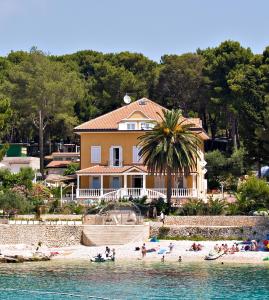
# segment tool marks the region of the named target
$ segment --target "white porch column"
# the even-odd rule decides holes
[[[71,201],[75,200],[74,199],[74,194],[73,196],[74,190],[74,183],[72,183],[71,186]]]
[[[192,195],[193,197],[197,197],[197,174],[192,174]]]
[[[77,175],[77,185],[76,194],[76,198],[79,198],[79,194],[80,184],[80,175]]]
[[[123,191],[124,195],[125,195],[129,194],[127,192],[127,176],[125,173],[123,176],[123,183],[124,193]]]
[[[103,175],[100,175],[100,189],[101,187],[100,195],[103,196]]]
[[[197,189],[197,181],[196,183],[197,174],[192,174],[192,187],[193,189]]]
[[[142,191],[143,196],[146,195],[146,175],[144,174],[143,173],[142,178],[143,178],[142,185],[143,190]]]

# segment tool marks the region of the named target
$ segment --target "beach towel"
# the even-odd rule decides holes
[[[168,249],[163,249],[163,248],[159,250],[158,253],[159,254],[165,254],[167,250]]]

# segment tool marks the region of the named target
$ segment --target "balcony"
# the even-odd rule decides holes
[[[154,188],[150,189],[146,188],[145,189],[141,188],[120,188],[118,189],[77,189],[76,194],[77,199],[88,199],[99,200],[112,201],[116,201],[121,198],[141,198],[145,196],[150,200],[156,199],[158,198],[162,198],[166,199],[167,195],[166,194],[166,188]],[[198,194],[197,189],[193,188],[172,188],[172,199],[189,198],[197,198]]]

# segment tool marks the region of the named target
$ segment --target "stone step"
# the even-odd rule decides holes
[[[134,242],[143,241],[149,238],[149,225],[85,225],[83,229],[82,239],[82,243],[87,246],[116,245],[120,245],[129,243]]]

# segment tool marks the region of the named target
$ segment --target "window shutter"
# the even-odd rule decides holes
[[[123,157],[122,148],[123,147],[119,146],[119,166],[122,166],[123,164]]]
[[[139,155],[140,148],[136,146],[133,146],[133,163],[140,163],[141,161],[141,159]]]
[[[101,163],[101,146],[92,146],[91,149],[91,163]]]

